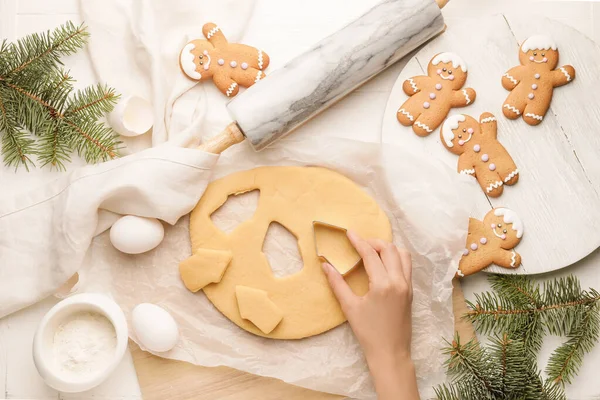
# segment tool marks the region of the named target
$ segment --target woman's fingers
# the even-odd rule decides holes
[[[407,278],[404,276],[403,261],[400,256],[399,250],[397,248],[394,244],[380,239],[367,239],[367,241],[379,254],[383,264],[391,280],[395,282],[406,282]]]
[[[374,284],[387,281],[388,279],[386,271],[381,259],[378,253],[367,241],[363,239],[354,232],[349,229],[347,236],[353,246],[361,257],[366,271],[369,277],[370,282]]]
[[[410,288],[412,288],[412,261],[410,253],[405,249],[399,249],[398,251],[399,253],[403,271],[404,276]]]
[[[358,297],[353,293],[351,289],[340,273],[332,266],[328,263],[323,263],[322,266],[324,272],[327,278],[331,288],[339,302],[345,314],[352,304]]]

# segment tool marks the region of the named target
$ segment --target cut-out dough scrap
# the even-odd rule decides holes
[[[211,283],[216,283],[220,282],[232,258],[232,253],[228,251],[205,249],[198,249],[195,254],[180,263],[179,267],[181,277],[187,289],[193,292],[196,292]]]
[[[348,239],[346,229],[315,220],[313,223],[317,254],[323,258],[343,275],[347,273],[355,267],[360,262],[361,258]]]
[[[283,313],[277,305],[270,300],[266,291],[245,286],[236,286],[236,296],[240,314],[242,318],[248,320],[258,327],[263,333],[268,334],[280,323],[283,318]]]
[[[387,216],[372,197],[351,180],[341,174],[324,168],[280,166],[276,167],[263,167],[234,173],[210,183],[190,217],[190,233],[192,249],[208,248],[232,251],[233,257],[220,283],[204,286],[203,291],[216,308],[234,323],[247,331],[257,335],[277,339],[298,339],[322,333],[343,323],[346,319],[321,267],[323,261],[317,255],[312,221],[324,221],[329,224],[353,230],[362,237],[381,239],[388,242],[392,241],[392,229]],[[293,275],[278,277],[274,275],[267,257],[262,250],[269,225],[274,221],[278,222],[297,238],[298,249],[303,262],[303,268]],[[283,320],[267,335],[253,323],[241,317],[236,298],[236,286],[244,286],[266,291],[270,300],[283,312]],[[229,234],[222,232],[210,221],[210,215],[224,203],[229,195],[256,189],[260,190],[260,200],[253,216],[239,225]],[[343,277],[355,294],[362,296],[369,290],[369,279],[364,269],[359,265]],[[281,262],[285,262],[285,257],[279,257]]]

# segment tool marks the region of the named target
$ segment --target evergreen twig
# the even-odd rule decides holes
[[[32,157],[36,156],[42,166],[49,165],[54,168],[64,169],[74,150],[89,163],[103,161],[117,157],[120,143],[113,131],[98,120],[113,108],[118,98],[113,89],[103,85],[90,86],[74,93],[72,76],[62,68],[61,57],[74,53],[87,43],[88,34],[84,25],[76,26],[69,22],[53,31],[29,35],[12,44],[4,41],[0,45],[0,134],[2,138],[2,153],[5,164],[17,167],[21,164],[27,168],[33,165]]]
[[[559,278],[540,286],[525,276],[503,275],[493,275],[489,278],[493,291],[476,294],[476,302],[468,302],[470,310],[464,317],[472,322],[479,333],[490,335],[490,344],[485,348],[474,339],[463,345],[457,335],[444,352],[450,356],[447,365],[451,383],[435,388],[437,398],[442,400],[465,399],[526,399],[565,400],[564,383],[571,383],[581,367],[585,354],[590,352],[600,337],[600,293],[593,289],[582,290],[576,277]],[[568,340],[552,353],[545,371],[549,379],[543,379],[537,365],[537,356],[545,334],[566,336]]]

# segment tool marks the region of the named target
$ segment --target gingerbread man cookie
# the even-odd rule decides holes
[[[180,54],[180,69],[191,79],[201,81],[212,79],[221,92],[231,98],[239,92],[239,86],[249,87],[265,77],[263,70],[267,68],[270,60],[268,55],[259,49],[241,44],[229,43],[218,26],[213,23],[208,23],[203,26],[203,33],[207,40],[198,39],[187,43]]]
[[[475,101],[476,93],[473,89],[469,88],[462,89],[466,82],[467,76],[467,67],[465,62],[455,54],[446,52],[437,55],[431,60],[428,66],[428,76],[417,76],[407,79],[403,84],[403,91],[411,97],[401,106],[397,113],[398,121],[405,126],[412,126],[415,133],[420,136],[427,136],[438,128],[452,107],[464,107]]]
[[[470,175],[475,177],[486,194],[493,198],[502,195],[504,185],[514,185],[518,180],[519,172],[512,158],[507,151],[497,139],[497,121],[492,113],[482,113],[479,123],[471,116],[460,114],[450,116],[443,124],[440,133],[443,144],[450,152],[459,155],[458,166],[458,173]]]
[[[521,256],[513,250],[520,242],[523,234],[524,226],[521,220],[515,212],[506,208],[496,208],[488,212],[484,218],[483,222],[473,218],[469,218],[469,225],[466,246],[459,264],[459,268],[456,275],[462,277],[473,274],[493,264],[506,268],[517,268],[521,262]]]
[[[556,44],[551,38],[537,34],[524,41],[520,49],[519,58],[521,65],[513,68],[503,75],[502,84],[505,89],[511,91],[503,105],[503,114],[510,119],[516,119],[522,116],[525,122],[531,125],[537,125],[541,123],[550,105],[554,88],[568,84],[575,78],[575,71],[572,66],[566,65],[557,69],[559,54]]]

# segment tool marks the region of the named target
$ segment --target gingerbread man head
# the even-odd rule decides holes
[[[462,114],[455,114],[447,118],[442,125],[440,132],[441,139],[445,147],[454,154],[459,155],[463,154],[466,150],[470,149],[474,143],[472,141],[473,137],[480,135],[480,125],[477,120],[470,116]]]
[[[432,59],[428,66],[428,76],[441,84],[451,82],[452,89],[457,90],[461,88],[465,85],[467,77],[467,65],[458,55],[449,52],[445,52],[437,55]]]
[[[496,237],[500,239],[500,247],[507,250],[516,247],[519,243],[522,237],[524,230],[524,226],[518,215],[512,210],[505,208],[495,208],[486,214],[483,223],[485,229],[489,229]]]
[[[215,67],[216,60],[213,60],[213,54],[215,50],[214,46],[209,41],[203,40],[193,40],[187,44],[182,50],[180,54],[180,67],[188,77],[194,80],[207,80],[213,77],[216,66]]]
[[[521,50],[519,53],[519,59],[521,64],[525,66],[540,64],[545,64],[549,70],[553,70],[558,66],[559,56],[556,43],[549,37],[542,35],[536,35],[525,40],[521,46]]]

